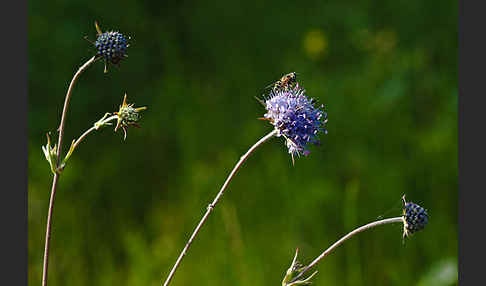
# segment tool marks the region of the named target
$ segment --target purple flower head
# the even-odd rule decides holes
[[[327,121],[327,113],[322,110],[323,105],[315,107],[313,98],[309,99],[305,94],[305,90],[297,85],[293,88],[288,90],[280,89],[271,91],[268,98],[265,102],[267,113],[264,115],[265,119],[269,120],[278,132],[276,137],[283,136],[286,140],[286,145],[293,160],[295,154],[299,155],[302,154],[306,156],[311,152],[307,148],[308,143],[318,145],[319,141],[318,137],[320,132],[327,134],[327,130],[324,127]]]

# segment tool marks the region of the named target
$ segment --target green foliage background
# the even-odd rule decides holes
[[[72,156],[61,178],[55,204],[49,277],[49,285],[161,285],[199,219],[241,155],[272,128],[267,122],[257,120],[265,111],[253,96],[262,96],[263,88],[287,72],[296,71],[307,94],[325,105],[330,119],[320,147],[313,147],[311,156],[297,159],[294,168],[281,138],[274,138],[256,151],[237,175],[182,262],[171,285],[279,285],[297,247],[302,262],[308,263],[348,231],[376,219],[401,215],[401,195],[429,209],[429,226],[402,245],[400,225],[387,225],[358,235],[318,265],[314,285],[449,285],[457,284],[457,51],[457,1],[234,1],[70,1],[29,1],[28,70],[29,91],[28,216],[28,272],[30,285],[40,284],[46,219],[52,176],[41,150],[49,130],[55,136],[67,87],[75,71],[96,51],[83,37],[96,39],[95,19],[104,31],[114,29],[131,36],[129,58],[104,74],[101,60],[88,69],[75,86],[67,119],[64,149],[106,112],[116,111],[126,91],[129,101],[149,108],[142,114],[141,129],[129,129],[126,142],[109,127],[91,135]]]

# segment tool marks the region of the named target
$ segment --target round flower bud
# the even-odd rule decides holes
[[[404,224],[404,236],[407,236],[423,229],[428,221],[428,215],[426,210],[420,206],[414,203],[410,202],[406,202],[404,206],[403,212]]]
[[[106,32],[98,35],[95,45],[97,50],[97,56],[103,57],[106,61],[114,64],[118,64],[126,55],[128,45],[127,40],[125,36],[118,32],[110,31],[111,32]]]

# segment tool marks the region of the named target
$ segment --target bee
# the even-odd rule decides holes
[[[280,89],[287,90],[294,85],[297,81],[297,75],[294,71],[283,76],[276,82],[266,87],[267,88],[273,85],[272,90],[274,90],[275,91]]]

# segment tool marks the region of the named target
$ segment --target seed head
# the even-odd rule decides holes
[[[126,139],[126,128],[130,126],[134,126],[139,127],[137,123],[141,116],[139,112],[142,110],[144,110],[148,108],[144,106],[144,107],[135,108],[134,109],[133,104],[128,104],[126,103],[126,99],[127,95],[125,94],[122,105],[120,107],[118,112],[114,112],[114,114],[118,116],[116,128],[115,126],[115,132],[117,131],[120,126],[123,129],[124,133],[124,139]]]
[[[286,90],[284,89],[271,90],[268,98],[264,103],[267,112],[264,116],[264,119],[268,120],[275,128],[278,132],[276,137],[283,136],[286,140],[286,144],[289,153],[292,157],[292,161],[294,161],[294,155],[298,155],[302,154],[306,156],[311,152],[307,149],[308,143],[318,145],[320,142],[318,138],[321,131],[327,135],[327,131],[324,127],[327,121],[327,113],[322,110],[324,106],[315,107],[313,98],[309,99],[305,94],[305,90],[297,84],[294,88]]]
[[[425,227],[428,222],[428,215],[426,210],[420,206],[414,203],[405,201],[405,195],[403,198],[404,205],[403,212],[404,229],[403,232],[403,238],[407,237],[412,234],[425,228]]]

